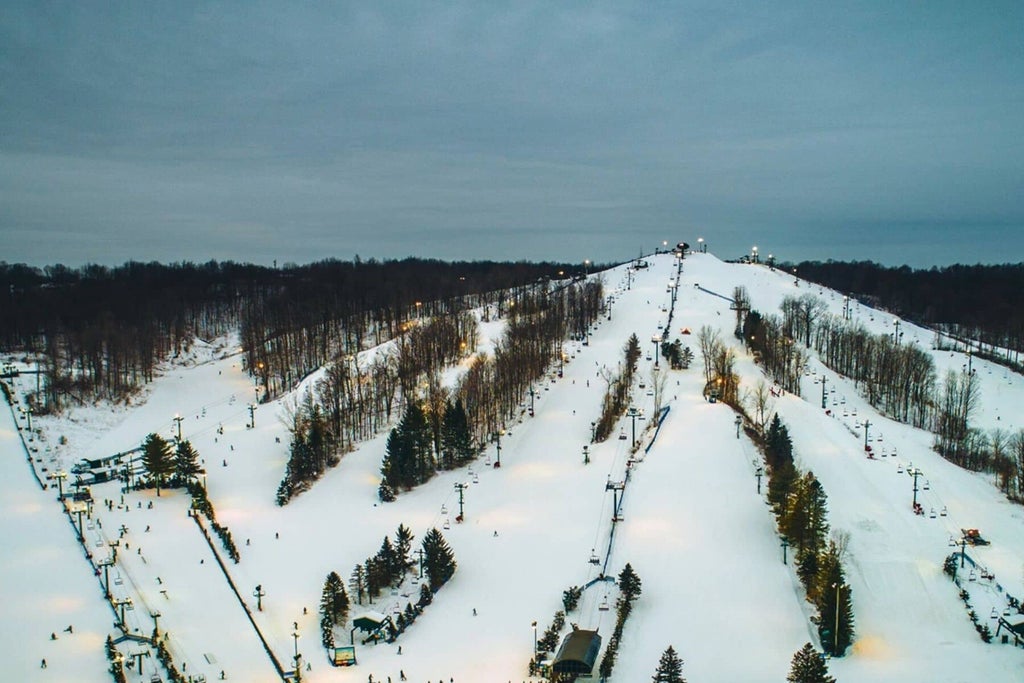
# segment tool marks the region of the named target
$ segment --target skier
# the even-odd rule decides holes
[[[405,675],[403,670],[400,670],[400,681],[405,681],[407,680],[406,675]]]
[[[44,657],[41,661],[40,668],[45,669],[47,668],[47,663]]]

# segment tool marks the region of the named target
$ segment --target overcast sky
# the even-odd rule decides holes
[[[706,238],[712,252],[732,258],[756,245],[783,258],[870,258],[891,264],[1024,261],[1024,2],[723,3],[629,2],[613,3],[193,3],[5,2],[0,8],[0,260],[40,265],[224,259],[262,263],[417,255],[447,259],[621,260],[661,243]]]

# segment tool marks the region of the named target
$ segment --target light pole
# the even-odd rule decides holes
[[[301,676],[300,669],[300,655],[297,649],[297,643],[299,636],[298,626],[297,622],[293,622],[293,629],[292,635],[294,642],[294,670],[296,675],[296,679],[299,680]]]
[[[262,599],[266,594],[263,590],[261,584],[256,586],[253,595],[257,600],[257,605],[258,611],[262,611]]]
[[[584,261],[585,271],[585,279],[589,277],[589,267],[590,263],[589,259],[585,259]]]
[[[736,428],[736,438],[739,439],[740,437],[740,429],[742,425],[742,417],[737,414],[734,421]]]
[[[701,253],[706,253],[706,246],[704,240],[704,238],[700,237],[698,239],[698,252]]]
[[[584,445],[583,450],[583,457],[584,455],[583,463],[586,465],[590,463],[589,447],[586,445]]]
[[[655,363],[654,367],[657,368],[659,367],[659,351],[658,346],[660,339],[659,335],[653,335],[652,338],[652,342],[654,345],[654,357]]]
[[[763,467],[759,464],[756,469],[755,475],[757,479],[757,492],[759,496],[761,493],[761,481],[763,474]]]
[[[894,341],[895,345],[900,345],[900,340],[901,334],[899,331],[900,324],[900,320],[898,318],[894,320],[894,324],[895,328],[894,333]]]
[[[632,420],[632,448],[636,448],[637,443],[636,436],[636,421],[638,414],[638,410],[634,407],[630,407],[627,414]]]
[[[785,536],[781,536],[781,545],[783,552],[783,563],[787,565],[787,551],[789,544],[789,539]]]
[[[752,260],[754,264],[758,263],[758,248],[756,245],[752,247]]]
[[[832,585],[836,588],[835,620],[834,643],[834,648],[833,655],[838,655],[839,616],[840,592],[841,586],[838,582]]]

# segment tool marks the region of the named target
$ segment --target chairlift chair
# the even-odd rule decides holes
[[[115,577],[114,581],[115,585],[121,585],[123,584],[123,580],[120,574],[118,573]]]
[[[443,527],[445,530],[449,530],[450,528],[450,523],[448,519],[446,518],[444,522]]]
[[[441,514],[447,514],[447,512],[448,512],[445,504],[442,504],[441,509]]]
[[[927,490],[926,491],[930,489],[930,484],[928,480],[926,480],[923,486],[923,490]]]
[[[969,581],[975,581],[977,580],[977,576],[975,571],[973,568],[970,570],[969,577]]]
[[[589,563],[592,564],[597,565],[600,563],[600,559],[596,553],[592,550],[592,553],[589,559]]]
[[[947,516],[947,507],[945,506],[943,506],[940,512],[940,516],[944,516],[943,517]]]
[[[620,430],[619,436],[619,440],[626,440],[627,438],[626,434],[625,434],[624,430]]]
[[[931,508],[930,513],[930,518],[935,519],[937,516],[936,512],[934,508]]]
[[[601,611],[608,611],[609,609],[609,605],[607,601],[607,597],[604,598],[600,604],[599,602],[598,609]]]

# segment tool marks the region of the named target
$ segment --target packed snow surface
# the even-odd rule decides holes
[[[30,469],[15,423],[28,438],[22,402],[0,418],[1,598],[5,680],[109,682],[102,646],[116,619],[93,563],[109,557],[111,541],[120,541],[108,582],[115,601],[133,601],[124,618],[132,633],[149,635],[157,622],[177,666],[187,676],[250,682],[279,680],[275,668],[206,540],[188,513],[188,495],[178,490],[123,492],[116,481],[92,486],[96,506],[83,520],[84,547],[78,543],[77,514],[65,515],[50,476],[79,460],[135,449],[149,431],[190,439],[204,460],[210,498],[241,552],[241,563],[232,565],[214,536],[214,546],[276,659],[288,670],[298,650],[306,681],[394,681],[484,683],[525,680],[535,636],[548,626],[566,588],[598,578],[604,568],[614,577],[628,561],[642,580],[643,591],[627,623],[612,681],[649,681],[664,648],[675,646],[689,681],[783,681],[793,653],[818,635],[791,561],[784,565],[774,519],[756,480],[758,453],[736,427],[730,407],[705,401],[696,332],[710,324],[737,350],[743,387],[752,388],[763,375],[732,333],[736,320],[727,298],[742,284],[759,312],[776,312],[784,296],[817,293],[838,316],[844,297],[760,265],[727,264],[703,253],[685,258],[669,338],[680,338],[698,357],[688,371],[670,371],[661,363],[668,413],[654,438],[653,397],[634,385],[639,451],[630,463],[631,418],[605,443],[589,444],[605,385],[601,370],[615,371],[631,333],[641,340],[640,379],[653,383],[653,338],[667,322],[677,264],[671,255],[654,256],[648,269],[615,268],[601,275],[614,302],[586,343],[565,342],[570,362],[536,386],[534,418],[524,411],[502,439],[499,470],[495,443],[472,467],[445,473],[388,505],[376,498],[386,433],[362,445],[284,509],[273,503],[288,455],[283,417],[295,394],[255,408],[255,429],[246,427],[258,390],[242,368],[236,339],[196,345],[186,358],[175,359],[131,406],[74,408],[59,417],[36,417]],[[992,545],[967,551],[993,577],[970,585],[975,610],[996,631],[989,609],[1003,612],[1006,593],[1024,597],[1024,510],[1001,497],[989,476],[964,472],[930,451],[931,435],[884,418],[858,397],[851,384],[811,359],[801,397],[782,394],[773,403],[794,438],[797,464],[816,473],[828,495],[831,528],[850,534],[846,574],[853,593],[856,640],[846,657],[828,662],[840,683],[1024,681],[1024,648],[980,641],[942,564],[961,528],[979,528]],[[317,609],[325,576],[336,570],[345,580],[402,522],[416,534],[415,546],[431,526],[442,530],[457,556],[458,571],[416,622],[393,644],[356,645],[357,667],[334,668],[320,644]],[[1020,429],[1024,383],[1018,375],[985,361],[973,360],[982,385],[978,427]],[[600,632],[606,645],[615,623],[614,584],[596,581],[566,621]],[[354,611],[392,612],[417,598],[409,583]],[[854,304],[853,317],[876,332],[893,332],[893,316]],[[933,333],[902,321],[903,341],[930,351]],[[626,481],[623,506],[610,548],[613,492],[605,485]],[[932,351],[941,374],[966,362],[963,354]],[[912,467],[922,470],[918,499],[930,515],[911,514]],[[142,657],[143,674],[131,669],[129,681],[149,681],[158,664]],[[489,350],[502,325],[485,324],[478,347]],[[887,457],[864,457],[864,419],[870,420],[873,449]],[[465,522],[456,524],[457,483],[465,483]],[[24,374],[12,383],[20,395],[34,387],[34,376]],[[820,374],[826,375],[828,413],[821,408]],[[128,656],[142,648],[125,641],[119,648]],[[32,469],[49,487],[41,491]]]

